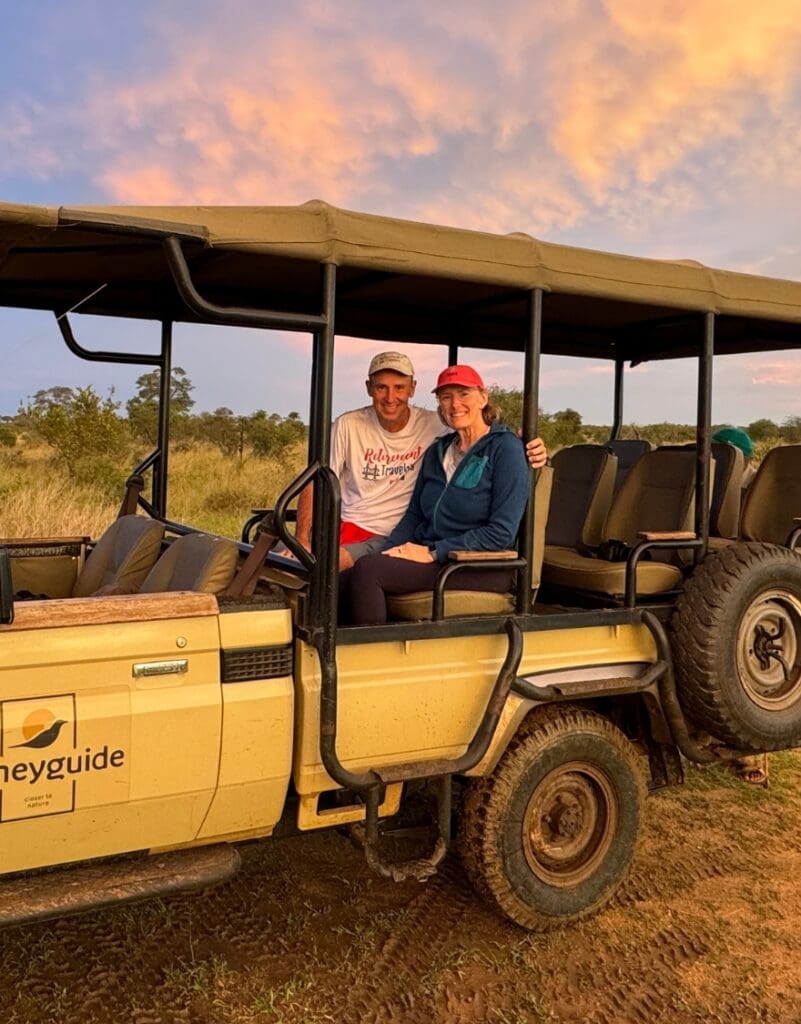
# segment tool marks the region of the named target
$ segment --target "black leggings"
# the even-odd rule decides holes
[[[441,563],[422,563],[381,554],[363,556],[342,576],[344,612],[349,608],[351,624],[357,625],[386,623],[387,619],[387,595],[396,595],[422,591],[433,591],[438,576],[443,567]],[[462,569],[448,580],[448,587],[453,589],[504,592],[511,588],[512,573],[509,569],[480,571]]]

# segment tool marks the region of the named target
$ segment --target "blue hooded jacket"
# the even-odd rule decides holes
[[[429,546],[438,561],[446,561],[450,550],[500,550],[513,548],[530,490],[530,474],[522,443],[516,435],[503,425],[493,424],[488,432],[467,451],[450,480],[446,481],[442,457],[456,435],[451,433],[439,438],[426,450],[408,509],[388,538],[385,549],[410,541]]]

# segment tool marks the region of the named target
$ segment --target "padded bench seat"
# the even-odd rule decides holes
[[[542,573],[543,583],[621,596],[625,593],[626,563],[608,561],[584,556],[574,549],[548,545],[546,549]],[[678,586],[682,579],[682,573],[677,567],[664,562],[640,560],[637,569],[637,595],[650,595],[662,593]]]

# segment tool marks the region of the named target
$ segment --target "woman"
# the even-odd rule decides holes
[[[514,433],[496,422],[499,411],[489,403],[488,392],[479,374],[470,366],[454,364],[440,373],[435,390],[441,420],[454,431],[438,439],[426,451],[409,507],[388,538],[384,552],[363,557],[354,565],[348,584],[353,624],[375,624],[387,621],[387,595],[431,590],[451,550],[501,550],[513,547],[530,489],[528,467],[521,442]],[[475,571],[461,570],[455,583],[460,589],[502,591],[509,589],[512,575],[509,570]]]

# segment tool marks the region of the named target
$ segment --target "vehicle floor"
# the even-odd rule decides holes
[[[3,932],[0,936],[0,1019],[6,1024],[56,1024],[280,1022],[286,1024],[363,1021],[373,1024],[542,1024],[547,1021],[592,1024],[797,1023],[801,1017],[801,753],[772,755],[769,790],[750,787],[722,768],[690,771],[688,786],[650,796],[643,841],[630,878],[612,905],[595,917],[544,935],[526,933],[496,916],[475,899],[455,858],[429,883],[397,885],[370,875],[356,847],[338,832],[313,835],[243,847],[243,867],[236,879],[205,895],[178,897]]]

